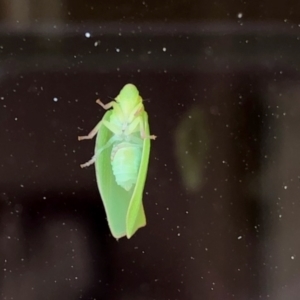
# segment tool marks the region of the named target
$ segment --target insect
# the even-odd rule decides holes
[[[136,86],[132,84],[126,84],[122,89],[117,97],[111,102],[104,104],[99,99],[95,102],[107,110],[100,122],[96,126],[88,135],[78,137],[79,141],[87,139],[92,139],[97,133],[94,156],[87,162],[81,165],[82,168],[95,164],[97,184],[100,192],[106,213],[109,227],[112,234],[116,239],[126,236],[129,238],[140,228],[146,225],[146,219],[142,199],[143,192],[147,173],[150,150],[150,140],[155,140],[156,136],[149,133],[148,115],[144,108],[143,101]]]

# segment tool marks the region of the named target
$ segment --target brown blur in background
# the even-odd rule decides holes
[[[142,1],[0,0],[0,281],[0,299],[29,300],[200,300],[254,300],[259,299],[298,300],[300,292],[300,240],[298,230],[300,226],[300,1],[210,1]],[[94,101],[99,97],[106,103],[128,82],[137,84],[150,117],[151,132],[159,137],[152,146],[144,198],[148,226],[138,231],[130,240],[124,238],[116,242],[109,232],[101,200],[96,184],[94,168],[80,169],[79,164],[85,162],[93,155],[94,141],[77,142],[77,136],[88,133],[105,113]]]

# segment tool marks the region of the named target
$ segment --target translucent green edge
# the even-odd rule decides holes
[[[140,168],[136,183],[133,189],[128,192],[124,189],[117,185],[112,171],[111,162],[111,154],[112,146],[104,150],[96,161],[95,164],[97,184],[102,198],[110,230],[113,236],[117,239],[126,236],[129,238],[140,228],[146,226],[146,219],[142,201],[143,192],[147,173],[150,150],[150,139],[144,139]],[[113,136],[112,132],[101,124],[97,135],[95,151],[96,150],[105,145],[109,139]],[[143,114],[143,118],[145,125],[145,131],[148,136],[149,134],[148,116],[145,111]],[[107,111],[102,120],[109,120],[112,111]]]

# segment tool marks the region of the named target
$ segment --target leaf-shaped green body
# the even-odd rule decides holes
[[[139,169],[135,185],[128,191],[117,184],[116,179],[113,173],[111,157],[113,147],[115,143],[105,149],[100,153],[95,162],[96,175],[98,187],[102,198],[108,221],[109,227],[113,236],[118,239],[126,235],[128,239],[140,228],[146,225],[146,219],[142,201],[143,192],[147,173],[150,150],[150,139],[145,137],[142,141],[141,157]],[[105,113],[100,125],[96,140],[95,153],[101,148],[105,146],[114,135],[115,134],[103,124],[103,121],[110,122],[113,110],[110,110]],[[144,127],[146,136],[149,136],[148,114],[143,110],[140,114]]]

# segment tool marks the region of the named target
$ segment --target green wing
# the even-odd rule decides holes
[[[126,236],[129,238],[140,228],[146,225],[146,219],[142,202],[142,197],[146,176],[150,150],[150,139],[145,139],[144,141],[140,168],[135,188],[128,192],[117,184],[114,176],[112,172],[111,159],[112,146],[109,147],[101,152],[95,163],[96,174],[97,182],[104,206],[110,230],[113,236],[117,239]],[[113,135],[111,131],[104,125],[100,125],[96,140],[95,152],[106,144]],[[144,119],[146,123],[146,134],[149,134],[149,130],[147,114],[144,112]],[[108,121],[112,112],[111,110],[106,112],[103,119]]]
[[[147,172],[150,152],[150,139],[148,138],[144,140],[140,167],[135,187],[130,201],[126,219],[126,226],[127,238],[129,238],[141,227],[146,226],[146,219],[143,205],[142,200],[144,187],[146,179]],[[144,123],[146,136],[150,135],[149,131],[148,116],[144,110],[143,115],[143,121]]]

